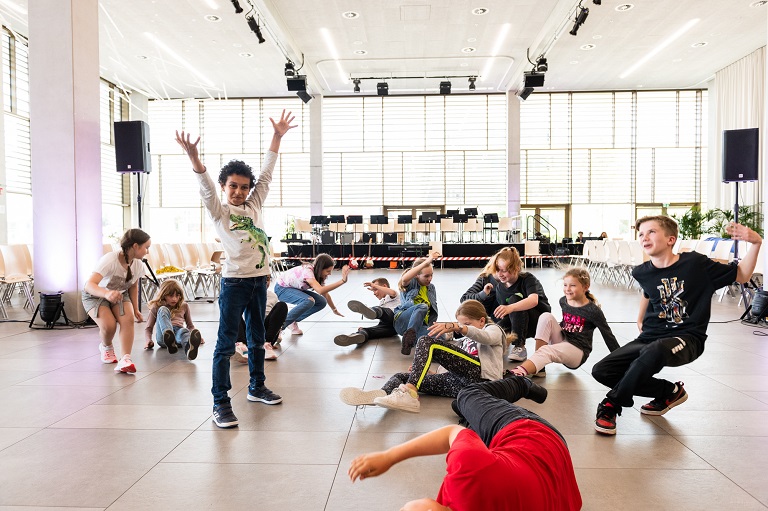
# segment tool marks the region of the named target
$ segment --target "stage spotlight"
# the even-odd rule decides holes
[[[524,72],[524,87],[528,88],[541,87],[544,85],[544,81],[545,77],[544,73],[530,72]]]
[[[290,62],[285,63],[285,68],[284,72],[285,76],[290,78],[295,77],[296,72],[295,69],[294,63]]]
[[[589,9],[585,7],[580,7],[580,10],[574,22],[574,26],[569,33],[574,36],[576,36],[580,26],[584,24],[589,14]]]
[[[541,56],[537,61],[535,70],[540,73],[544,73],[544,72],[548,71],[548,65],[547,60],[545,57]]]
[[[440,94],[443,95],[447,95],[451,94],[451,82],[449,81],[442,81],[444,82],[440,82],[439,86]]]
[[[360,86],[361,80],[359,79],[353,79],[354,87],[353,92],[356,93],[360,93]]]
[[[382,96],[387,96],[388,94],[388,84],[385,82],[381,82],[377,83],[377,95]]]
[[[257,20],[252,16],[246,18],[248,25],[258,38],[259,44],[266,42],[261,32],[261,30]]]
[[[534,90],[532,87],[526,87],[519,93],[519,97],[523,100],[526,100]]]
[[[469,90],[472,91],[476,90],[476,84],[475,86],[476,78],[478,78],[474,76],[470,76],[468,80],[469,80]]]
[[[301,90],[296,92],[297,95],[305,104],[308,103],[313,99],[311,95],[309,95],[305,90]]]
[[[298,76],[292,77],[287,78],[287,89],[290,91],[306,91],[306,75],[296,75]]]
[[[239,14],[243,12],[243,8],[240,5],[238,0],[231,0],[231,2],[235,9],[236,14]]]
[[[601,5],[601,1],[603,0],[593,0],[593,4],[597,5]]]

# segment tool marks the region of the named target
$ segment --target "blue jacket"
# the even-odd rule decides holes
[[[405,291],[401,291],[401,303],[394,311],[396,316],[400,312],[414,306],[414,298],[418,295],[419,289],[421,286],[418,282],[417,278],[414,277],[410,282]],[[433,284],[430,283],[427,287],[427,295],[430,302],[429,317],[428,323],[431,324],[436,321],[438,314],[437,307],[436,290]]]

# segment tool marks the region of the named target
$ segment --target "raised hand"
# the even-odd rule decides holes
[[[180,145],[191,161],[193,166],[193,170],[197,173],[204,173],[206,169],[199,158],[198,147],[201,138],[198,136],[195,142],[191,142],[191,136],[183,131],[180,133],[176,130],[176,142]]]
[[[295,119],[291,112],[286,113],[283,109],[280,120],[276,123],[270,116],[270,120],[273,126],[275,133],[278,137],[282,137],[287,131],[298,126],[289,124]]]
[[[726,225],[725,231],[730,235],[733,240],[743,240],[752,243],[756,243],[762,241],[762,238],[753,230],[741,224],[731,222]]]

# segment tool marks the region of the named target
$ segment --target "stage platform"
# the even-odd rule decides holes
[[[392,261],[398,262],[398,267],[409,266],[413,259],[425,256],[432,246],[440,250],[445,260],[438,260],[436,264],[450,268],[483,267],[491,256],[504,247],[513,246],[520,252],[521,256],[525,256],[525,245],[521,243],[448,243],[436,244],[432,243],[392,244],[381,243],[373,244],[317,244],[313,245],[309,242],[289,243],[287,252],[282,254],[287,258],[310,259],[320,253],[326,253],[337,259],[347,259],[354,257],[360,261],[369,257],[373,260],[374,268],[390,267]],[[552,244],[540,244],[540,254],[547,256],[559,256],[568,260],[571,255],[581,255],[583,251],[583,244]],[[545,258],[545,264],[549,261]]]

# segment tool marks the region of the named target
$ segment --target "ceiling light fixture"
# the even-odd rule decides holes
[[[361,80],[359,79],[353,79],[354,87],[353,92],[356,93],[360,93],[360,86]]]
[[[297,91],[297,95],[305,104],[310,102],[313,99],[311,95],[309,95],[305,90],[303,91]]]
[[[484,15],[488,13],[490,9],[486,8],[476,8],[472,10],[472,14],[475,15]]]
[[[624,79],[643,65],[669,45],[698,23],[701,19],[695,18],[688,22],[662,42],[632,66],[619,76],[620,79]]]
[[[239,14],[243,12],[243,8],[240,5],[239,1],[237,0],[231,0],[231,2],[235,9],[236,14]]]
[[[530,72],[524,72],[524,87],[527,88],[542,87],[544,84],[545,74],[532,71]]]
[[[466,47],[461,50],[464,53],[472,53],[476,51],[476,48],[472,47]]]
[[[576,36],[580,27],[584,24],[589,14],[589,9],[585,7],[579,6],[579,12],[574,21],[573,27],[569,33],[574,36]]]
[[[614,9],[617,11],[621,12],[629,10],[635,7],[634,6],[633,4],[620,4]]]
[[[476,84],[475,84],[477,77],[475,76],[470,76],[468,79],[469,83],[469,87],[468,87],[470,91],[475,91],[476,89]]]
[[[208,15],[204,16],[204,18],[206,21],[213,22],[220,22],[222,18],[217,15]]]
[[[295,75],[297,76],[287,78],[287,91],[306,91],[306,75]]]
[[[342,13],[342,17],[346,18],[347,19],[354,19],[359,17],[361,15],[357,12],[353,11],[347,11]]]
[[[255,16],[245,17],[250,29],[254,32],[257,37],[260,45],[265,42],[265,40],[261,32],[260,26]]]
[[[285,65],[284,73],[286,77],[290,77],[291,78],[295,76],[296,75],[295,66],[293,62],[289,61]]]
[[[548,65],[547,60],[544,56],[540,56],[536,62],[535,71],[542,73],[543,73],[548,71]]]

